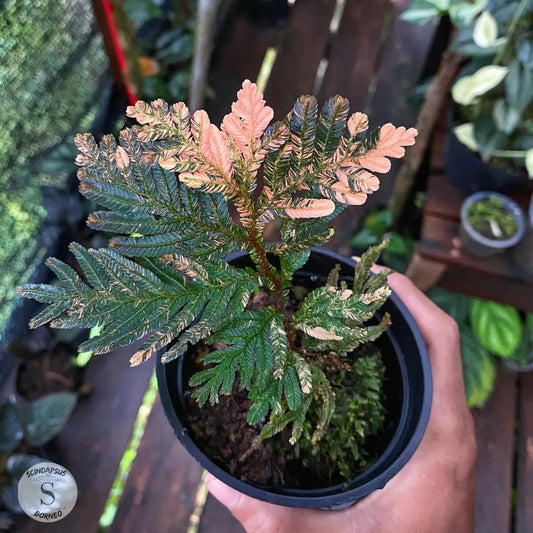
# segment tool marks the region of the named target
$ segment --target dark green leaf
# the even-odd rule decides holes
[[[472,329],[484,347],[491,352],[504,358],[511,357],[513,353],[519,345],[522,334],[522,324],[519,313],[512,307],[485,300],[472,299],[470,315]]]
[[[125,0],[123,4],[123,10],[127,17],[138,27],[150,20],[158,17],[162,15],[162,9],[152,0]]]
[[[479,148],[479,151],[484,161],[489,160],[495,150],[502,149],[507,138],[506,134],[500,131],[497,127],[492,117],[487,115],[483,115],[474,120],[474,131],[475,139]]]
[[[524,39],[522,40],[518,40],[515,44],[517,56],[518,58],[527,68],[532,69],[533,67],[533,39]]]
[[[290,410],[294,411],[297,410],[300,405],[301,401],[301,394],[299,381],[296,373],[293,368],[289,367],[285,373],[283,377],[284,392],[287,400],[287,404]]]
[[[470,316],[470,300],[467,296],[450,292],[440,288],[433,288],[429,293],[430,299],[444,311],[448,314],[460,325],[467,324]]]
[[[26,440],[31,446],[41,446],[50,440],[59,433],[65,424],[76,404],[76,394],[65,392],[47,395],[29,404],[24,407],[24,424]]]
[[[382,238],[372,230],[368,228],[364,228],[354,234],[351,240],[351,245],[355,248],[361,249],[365,249],[371,246],[375,245],[379,243]]]
[[[23,435],[23,428],[19,419],[18,410],[16,406],[10,402],[5,402],[0,407],[0,456],[1,456],[10,452],[21,442]]]
[[[496,371],[496,366],[493,358],[483,347],[471,330],[466,326],[462,326],[460,332],[461,351],[467,403],[470,408],[482,406],[486,401],[490,395],[494,386]]]

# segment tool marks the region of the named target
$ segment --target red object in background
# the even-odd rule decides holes
[[[116,83],[125,91],[130,105],[134,105],[138,99],[134,89],[131,84],[128,71],[128,67],[124,51],[121,46],[118,32],[113,13],[114,9],[111,0],[93,0],[93,6],[100,30],[104,38],[105,47],[110,61],[112,73]]]

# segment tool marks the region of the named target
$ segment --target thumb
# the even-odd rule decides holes
[[[248,533],[265,533],[277,530],[284,508],[275,505],[260,501],[245,495],[228,486],[209,473],[205,475],[205,482],[209,492],[233,514],[237,520],[239,520]]]

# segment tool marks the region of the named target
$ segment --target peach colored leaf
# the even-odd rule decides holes
[[[361,170],[356,173],[350,176],[354,183],[358,186],[360,190],[369,194],[378,190],[380,186],[380,182],[378,177],[371,173],[365,170]]]
[[[262,93],[258,89],[256,85],[248,80],[245,80],[237,94],[237,101],[232,104],[232,112],[224,117],[222,124],[222,130],[232,138],[236,145],[243,154],[248,156],[257,149],[257,141],[263,133],[273,117],[273,110],[265,104]]]
[[[197,173],[188,172],[184,172],[180,174],[180,181],[187,186],[193,188],[199,188],[210,183],[212,181],[208,174],[199,172]]]
[[[351,189],[347,186],[341,182],[337,182],[330,186],[330,190],[334,193],[336,200],[342,203],[350,205],[361,205],[365,203],[367,198],[367,194],[362,191],[355,191]]]
[[[384,173],[390,170],[391,164],[387,157],[399,158],[405,154],[404,146],[414,145],[414,139],[418,132],[415,128],[396,127],[390,123],[381,126],[379,139],[375,148],[372,149],[357,159],[360,166],[376,172]]]
[[[203,110],[197,110],[192,117],[192,134],[199,143],[200,150],[205,159],[220,172],[225,176],[229,176],[232,170],[230,150],[224,135],[215,125],[211,124],[207,113]]]
[[[287,205],[282,205],[274,206],[274,209],[278,210],[282,210],[285,214],[291,218],[316,218],[330,215],[335,210],[335,205],[333,201],[328,199],[304,199],[292,204],[295,206]]]
[[[365,131],[368,129],[368,117],[365,113],[357,112],[352,114],[348,121],[347,126],[350,133],[352,137],[355,137],[356,135]]]
[[[342,340],[342,338],[334,333],[320,326],[312,327],[307,326],[309,325],[303,324],[297,324],[296,327],[300,329],[310,336],[317,339],[324,340]]]
[[[126,151],[122,146],[118,146],[116,152],[115,158],[117,167],[121,170],[123,170],[130,165],[130,161],[129,157]]]

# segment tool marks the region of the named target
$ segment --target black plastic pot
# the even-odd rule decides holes
[[[505,251],[517,245],[524,236],[526,228],[526,224],[524,215],[517,203],[507,196],[491,191],[480,191],[469,196],[463,202],[460,213],[461,224],[460,229],[460,238],[463,248],[471,254],[480,257],[488,257]],[[501,199],[506,210],[513,216],[517,223],[517,230],[514,235],[506,239],[500,240],[491,239],[477,232],[470,223],[468,216],[468,210],[470,205],[475,202],[495,196]]]
[[[393,324],[382,337],[384,362],[386,367],[387,394],[396,422],[396,428],[389,443],[384,443],[385,450],[373,465],[352,480],[330,487],[308,490],[258,486],[246,483],[232,476],[219,465],[211,461],[197,446],[188,430],[186,402],[183,397],[186,378],[186,361],[182,358],[163,364],[159,361],[157,367],[157,378],[162,403],[167,416],[179,440],[203,467],[227,484],[249,496],[272,503],[289,507],[335,509],[347,507],[375,490],[380,489],[405,465],[420,443],[428,421],[432,396],[432,384],[430,364],[424,341],[413,317],[398,297],[393,293],[381,310],[390,313]],[[337,264],[341,265],[340,277],[348,281],[353,277],[355,262],[327,249],[317,249],[312,252],[308,263],[294,275],[315,287],[324,284],[328,274]],[[254,266],[247,254],[239,253],[228,258],[229,263],[238,267]]]
[[[451,111],[448,115],[448,128],[445,152],[445,173],[452,184],[458,189],[467,194],[483,190],[494,191],[505,193],[510,193],[523,187],[528,183],[527,174],[509,169],[499,168],[484,162],[477,153],[473,152],[458,139],[453,130],[453,114]]]

